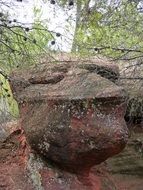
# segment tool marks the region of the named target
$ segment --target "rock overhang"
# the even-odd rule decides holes
[[[36,84],[36,82],[32,85],[30,84],[26,87],[25,87],[19,92],[17,97],[21,99],[30,99],[44,99],[51,100],[49,99],[70,100],[92,99],[94,98],[98,99],[99,98],[107,98],[107,99],[116,97],[119,98],[123,98],[127,95],[126,94],[123,88],[118,86],[112,82],[106,79],[105,79],[99,75],[94,73],[82,73],[84,74],[70,76],[66,76],[60,81],[55,84]]]

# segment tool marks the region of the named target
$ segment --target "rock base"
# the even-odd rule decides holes
[[[105,171],[105,167],[103,163],[103,165],[96,166],[96,169],[92,168],[88,176],[86,171],[78,175],[72,173],[68,173],[68,172],[54,166],[50,161],[46,160],[46,162],[40,158],[33,152],[30,149],[26,141],[24,133],[22,129],[17,129],[9,135],[4,141],[0,143],[0,189],[3,190],[34,190],[112,190],[117,189],[110,178],[109,174]]]

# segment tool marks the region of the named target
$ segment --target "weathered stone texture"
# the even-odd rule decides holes
[[[55,166],[63,171],[74,173],[78,176],[85,176],[87,179],[90,174],[91,167],[102,162],[108,158],[120,152],[124,147],[127,141],[128,133],[124,119],[126,107],[125,99],[126,95],[124,89],[118,86],[114,83],[119,74],[118,69],[116,65],[93,59],[89,60],[79,61],[77,59],[73,61],[65,60],[57,64],[45,63],[25,71],[17,71],[11,74],[11,86],[15,97],[19,104],[21,116],[21,125],[24,129],[28,141],[31,147],[39,154],[46,158],[47,162],[51,161]],[[74,185],[69,187],[59,186],[59,182],[46,187],[48,189],[52,188],[56,190],[79,189],[77,190],[84,189],[82,185],[78,185],[72,176],[73,183],[76,183],[77,188]],[[90,189],[96,186],[92,184]],[[41,175],[50,175],[42,173]]]
[[[87,170],[93,165],[98,164],[113,155],[121,151],[125,144],[127,139],[127,132],[124,120],[125,105],[124,103],[125,93],[123,89],[117,86],[112,82],[106,79],[112,73],[118,77],[118,74],[115,65],[109,64],[104,64],[91,59],[91,62],[84,61],[65,63],[41,65],[28,71],[18,72],[13,74],[12,87],[19,104],[22,118],[22,123],[30,145],[40,153],[60,165],[73,171],[79,172],[82,168],[87,168]],[[100,68],[102,72],[100,73]]]

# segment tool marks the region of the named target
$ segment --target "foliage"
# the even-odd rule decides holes
[[[48,30],[48,29],[40,19],[40,11],[37,10],[39,9],[34,8],[35,18],[34,22],[29,25],[24,24],[19,22],[16,18],[14,18],[8,13],[4,7],[8,7],[8,11],[11,8],[13,8],[9,6],[14,6],[16,5],[12,5],[7,1],[1,0],[0,3],[0,100],[4,99],[6,105],[8,104],[10,109],[6,111],[15,116],[18,115],[18,108],[16,103],[14,99],[13,98],[9,85],[8,80],[8,75],[11,70],[16,68],[18,67],[22,69],[23,68],[31,65],[37,63],[39,55],[44,52],[48,54],[47,47],[47,45],[52,39],[53,41],[54,37],[52,33],[53,32]],[[21,2],[20,0],[19,3]]]
[[[10,116],[15,117],[17,118],[19,114],[18,107],[17,103],[16,102],[13,98],[13,96],[9,85],[8,80],[7,80],[1,75],[0,74],[0,79],[1,83],[0,88],[0,96],[2,101],[3,99],[3,104],[5,101],[5,108],[1,105],[2,107],[0,109],[0,113],[1,111],[5,111],[6,113],[2,115],[6,115],[10,117]],[[1,110],[1,109],[3,109],[5,110]]]
[[[37,55],[44,51],[44,49],[49,41],[52,39],[50,32],[48,32],[46,27],[44,27],[41,23],[37,21],[29,27],[24,26],[20,25],[19,24],[14,22],[15,20],[11,21],[8,19],[3,19],[3,17],[2,16],[0,27],[1,25],[0,32],[1,37],[0,40],[0,45],[1,43],[0,50],[0,66],[6,70],[8,70],[16,67],[23,66],[27,65],[27,63],[30,64],[36,61],[37,57]],[[14,23],[15,24],[11,25],[13,21]],[[10,26],[9,23],[9,21],[10,22]]]
[[[81,2],[80,11],[81,11],[80,18],[78,20],[77,27],[74,38],[75,43],[72,51],[77,51],[81,53],[88,54],[101,54],[110,57],[118,59],[132,59],[143,56],[143,49],[142,34],[143,14],[139,11],[138,7],[138,3],[131,1],[126,0],[118,1],[121,3],[112,4],[102,0],[103,1],[95,1],[91,8],[88,3],[87,5],[87,1]]]

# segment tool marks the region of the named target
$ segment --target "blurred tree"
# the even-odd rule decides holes
[[[70,9],[71,5],[76,7],[76,24],[73,42],[72,51],[77,52],[83,54],[90,54],[92,55],[99,54],[118,59],[130,60],[138,58],[143,57],[143,51],[142,32],[143,18],[143,14],[139,11],[143,5],[142,6],[143,1],[139,1],[119,0],[115,1],[111,0],[110,1],[100,0],[76,0],[78,1],[72,0],[58,0],[60,6]]]

